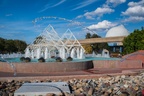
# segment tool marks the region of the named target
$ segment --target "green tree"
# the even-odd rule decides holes
[[[123,54],[127,54],[140,50],[144,50],[144,31],[143,26],[141,30],[134,30],[134,32],[133,32],[123,40],[123,44],[124,50]]]
[[[85,44],[87,45],[82,45],[85,50],[86,55],[87,54],[91,54],[93,50],[91,44]]]
[[[0,39],[0,53],[7,53],[20,52],[24,52],[24,51],[27,46],[26,42],[19,40],[9,40],[1,38]]]
[[[90,36],[92,37],[90,38],[102,38],[98,35],[96,34],[94,34]]]
[[[10,53],[15,52],[17,52],[17,49],[15,45],[14,46],[14,41],[12,40],[6,40],[5,43],[5,47],[4,47],[6,52]]]
[[[14,45],[17,49],[17,52],[19,52],[23,53],[27,46],[27,45],[25,41],[18,40],[14,40]]]
[[[91,34],[89,33],[87,33],[85,37],[87,39],[91,38]]]
[[[102,53],[100,52],[104,49],[107,49],[108,51],[109,47],[107,43],[93,43],[95,44],[91,44],[92,48],[94,49],[92,50],[98,53]]]
[[[0,39],[0,53],[3,53],[5,44],[5,39],[1,38]]]

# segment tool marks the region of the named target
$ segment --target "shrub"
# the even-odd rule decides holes
[[[37,60],[40,62],[45,62],[45,59],[42,57]]]
[[[51,56],[51,58],[55,58],[55,56]]]
[[[68,57],[67,60],[68,61],[72,61],[74,59],[72,57]]]
[[[30,62],[32,60],[28,57],[27,57],[23,60],[26,62]]]
[[[62,58],[61,57],[57,57],[56,60],[56,62],[62,62]]]
[[[24,61],[25,59],[25,57],[21,57],[20,60],[20,61]]]

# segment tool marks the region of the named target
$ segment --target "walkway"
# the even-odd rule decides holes
[[[115,42],[122,42],[124,40],[125,36],[120,36],[116,37],[112,37],[98,38],[94,38],[81,40],[77,40],[82,44],[86,44],[95,43],[104,43],[108,42],[106,43]]]
[[[55,72],[40,74],[41,73],[36,74],[38,73],[33,74],[29,73],[17,73],[17,76],[15,77],[14,78],[13,73],[8,73],[0,72],[0,80],[11,80],[15,79],[22,80],[32,80],[39,79],[37,80],[49,79],[60,80],[71,79],[76,78],[80,79],[81,78],[85,79],[92,78],[97,78],[103,76],[117,75],[121,75],[126,74],[124,75],[132,74],[134,75],[140,72],[140,71],[144,71],[144,68],[140,69],[108,69],[102,68],[100,69],[92,69],[80,71],[68,72]]]

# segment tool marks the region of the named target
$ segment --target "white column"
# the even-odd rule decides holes
[[[77,57],[79,60],[80,56],[80,52],[78,47],[77,49]]]
[[[71,51],[71,57],[74,58],[75,58],[75,49],[74,47]]]
[[[30,57],[30,52],[29,48],[26,48],[25,55],[25,57]]]
[[[48,58],[51,58],[50,51],[49,49],[48,52]]]
[[[59,48],[59,57],[63,58],[62,57],[62,48]]]
[[[62,59],[65,59],[65,49],[66,48],[62,47]]]
[[[96,55],[94,51],[93,50],[92,57],[96,57]]]
[[[45,54],[44,58],[47,59],[48,57],[48,50],[46,46],[45,51],[44,56]]]
[[[59,50],[59,55],[62,59],[66,59],[65,50],[64,46],[63,48],[62,46]]]
[[[36,58],[39,59],[41,54],[41,49],[39,48],[38,47],[37,52]]]
[[[84,51],[81,47],[80,52],[80,59],[82,59],[86,56],[84,56]]]
[[[34,51],[32,49],[31,54],[31,58],[34,59]]]

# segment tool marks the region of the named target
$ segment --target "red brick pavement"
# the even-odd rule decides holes
[[[127,75],[132,74],[136,74],[141,71],[144,71],[144,68],[140,69],[110,69],[106,68],[108,69],[103,68],[99,69],[101,68],[94,68],[96,69],[92,69],[80,71],[62,72],[57,72],[41,73],[32,73],[34,74],[28,73],[17,73],[17,75],[15,76],[13,76],[13,73],[0,72],[0,80],[7,80],[12,79],[25,80],[40,79],[38,80],[43,79],[54,79],[56,80],[59,79],[57,80],[62,79],[60,80],[65,79],[81,78],[95,78],[103,76],[116,75],[121,75],[125,74]]]

